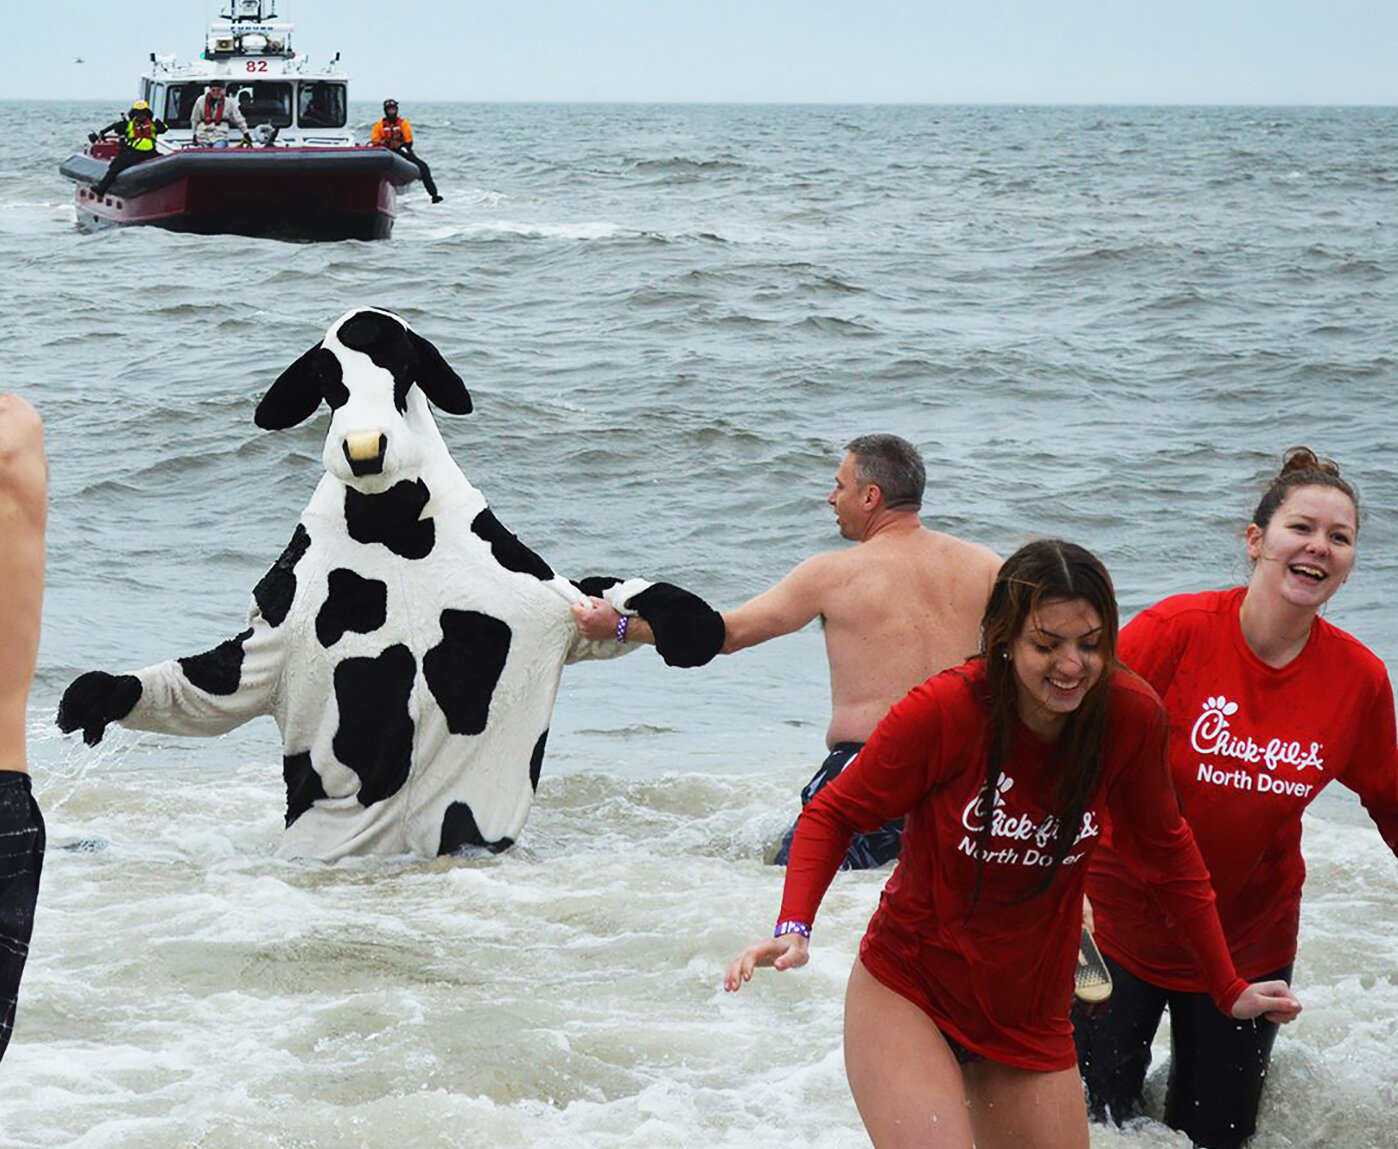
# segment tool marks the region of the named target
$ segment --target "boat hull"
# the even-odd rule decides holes
[[[417,169],[403,158],[379,147],[340,148],[186,149],[178,153],[156,157],[122,171],[107,194],[99,199],[91,190],[108,166],[103,155],[86,152],[70,157],[59,170],[76,183],[75,206],[79,229],[89,231],[110,227],[143,225],[203,234],[232,234],[300,240],[380,239],[390,236],[396,210],[396,190],[417,178]]]

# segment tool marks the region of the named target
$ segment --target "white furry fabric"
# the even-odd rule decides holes
[[[333,324],[321,345],[335,359],[347,399],[334,410],[323,456],[327,469],[301,518],[291,546],[257,588],[245,633],[206,654],[137,670],[141,698],[122,722],[132,728],[193,735],[220,734],[258,715],[273,715],[283,735],[289,820],[279,853],[330,860],[353,854],[409,852],[429,856],[477,847],[504,849],[518,836],[531,808],[555,695],[565,663],[626,653],[632,646],[580,640],[569,607],[585,596],[505,532],[446,450],[422,386],[402,387],[401,378],[419,365],[397,363],[392,324],[407,325],[387,312],[357,310]],[[379,433],[386,439],[382,472],[356,476],[347,442],[359,447]],[[633,579],[603,591],[618,610],[649,583]],[[356,341],[369,351],[348,347],[338,336],[351,321]],[[309,362],[328,379],[337,368],[321,356]],[[395,371],[404,408],[395,403]],[[321,378],[332,403],[339,393]]]

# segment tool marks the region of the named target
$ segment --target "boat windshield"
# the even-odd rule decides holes
[[[245,118],[251,127],[266,123],[279,127],[289,127],[292,123],[292,85],[287,82],[275,82],[265,81],[243,82],[231,81],[228,85],[228,95],[237,100]]]
[[[298,120],[301,127],[338,128],[345,126],[347,119],[346,85],[336,82],[301,82],[298,93]]]
[[[226,87],[227,97],[235,100],[251,128],[268,122],[275,127],[289,127],[292,123],[292,84],[288,82],[256,81],[228,81]],[[194,103],[207,87],[206,81],[170,85],[166,92],[164,121],[172,128],[190,128],[190,116]],[[343,92],[340,97],[343,107]]]

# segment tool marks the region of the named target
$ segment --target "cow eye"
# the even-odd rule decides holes
[[[323,392],[325,400],[332,410],[338,409],[346,404],[349,398],[349,390],[339,378],[325,380],[323,384]]]
[[[340,408],[348,402],[349,392],[343,381],[343,374],[340,360],[332,353],[328,353],[320,360],[318,374],[323,397],[332,410]]]

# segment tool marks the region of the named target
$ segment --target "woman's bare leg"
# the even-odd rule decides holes
[[[1077,1067],[1055,1072],[1036,1072],[982,1060],[963,1067],[970,1104],[970,1117],[977,1149],[1022,1149],[1028,1145],[1039,1149],[1088,1149],[1088,1127],[1082,1086]]]
[[[913,1004],[880,983],[856,960],[848,984],[845,1009],[844,1048],[847,1074],[856,1105],[876,1149],[943,1149],[971,1149],[972,1133],[961,1070],[951,1050],[933,1021]]]

